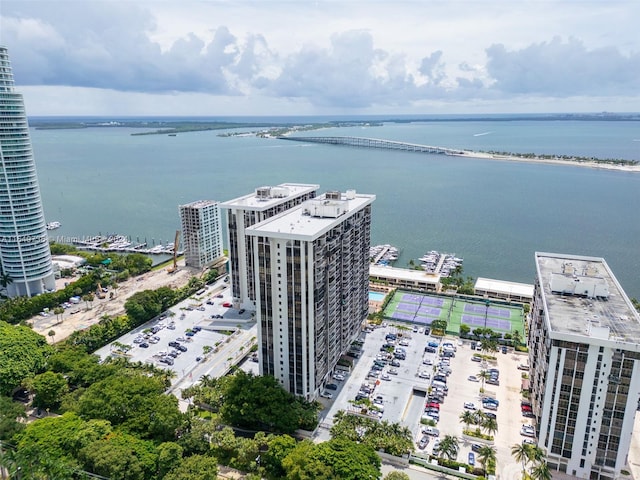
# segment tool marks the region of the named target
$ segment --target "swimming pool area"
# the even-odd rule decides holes
[[[385,298],[385,294],[378,292],[374,292],[370,291],[369,294],[369,300],[372,301],[382,302],[384,299]]]

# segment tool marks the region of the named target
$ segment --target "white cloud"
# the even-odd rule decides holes
[[[69,109],[102,113],[161,114],[171,105],[185,112],[234,113],[234,106],[244,113],[337,113],[455,111],[510,108],[521,112],[534,107],[554,111],[569,106],[580,111],[613,110],[620,104],[627,110],[639,110],[640,44],[635,19],[640,17],[640,4],[623,0],[578,3],[564,0],[418,1],[325,1],[309,2],[198,1],[94,0],[88,2],[3,0],[0,20],[1,42],[9,48],[17,86],[48,102],[28,100],[32,114],[80,114]],[[65,97],[77,93],[86,100],[81,106]]]

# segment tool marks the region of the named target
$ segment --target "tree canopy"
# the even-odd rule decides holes
[[[20,386],[23,380],[40,372],[44,369],[47,356],[52,352],[52,348],[48,345],[45,337],[38,334],[26,326],[14,326],[0,320],[0,395],[7,395],[12,393],[14,389]]]
[[[183,414],[179,411],[177,398],[170,395],[164,395],[164,385],[162,380],[133,372],[126,373],[111,376],[97,383],[90,386],[78,400],[78,414],[83,418],[105,419],[115,426],[120,425],[122,429],[133,434],[137,434],[142,438],[150,438],[161,441],[168,441],[174,439],[177,431],[184,419]]]
[[[317,444],[313,443],[307,440],[300,442],[284,459],[282,463],[287,479],[296,480],[305,480],[335,478],[343,480],[359,480],[371,478],[376,479],[380,477],[381,460],[371,447],[344,438],[340,438]]]

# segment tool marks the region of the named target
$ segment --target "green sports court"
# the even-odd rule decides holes
[[[384,319],[425,326],[429,326],[434,320],[445,320],[448,325],[446,331],[450,333],[459,334],[461,324],[467,324],[473,330],[477,328],[489,328],[496,332],[504,334],[517,330],[524,336],[524,312],[522,306],[518,304],[512,304],[498,300],[482,299],[474,299],[469,297],[432,295],[398,290],[394,292],[383,313]]]

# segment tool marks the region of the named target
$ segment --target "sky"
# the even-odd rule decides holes
[[[0,0],[0,44],[8,48],[17,90],[23,94],[28,115],[156,115],[189,116],[244,115],[348,115],[597,112],[640,112],[640,3],[636,0],[288,0]]]

